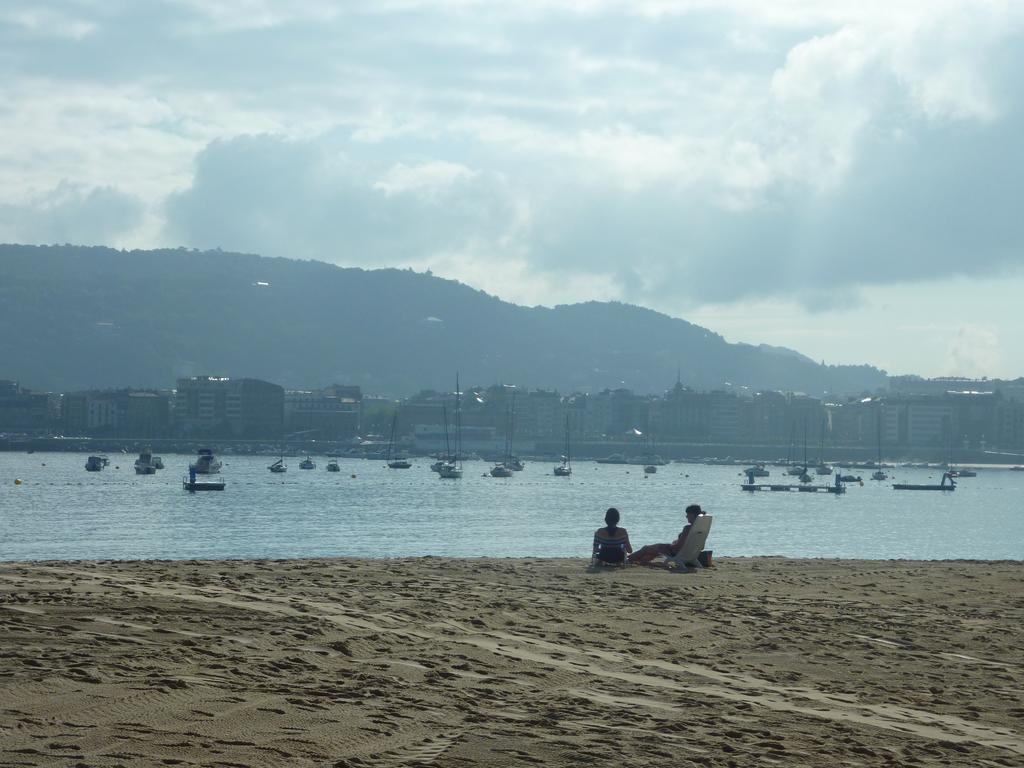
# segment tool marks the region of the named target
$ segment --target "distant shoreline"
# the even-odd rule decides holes
[[[192,455],[201,447],[211,447],[217,454],[272,457],[280,455],[281,445],[269,439],[244,440],[208,438],[76,438],[17,438],[0,438],[0,453],[11,453],[134,454],[148,448],[157,453],[169,455]],[[761,462],[777,465],[787,461],[787,446],[774,444],[664,443],[657,446],[656,453],[666,460],[681,463],[709,463],[738,467]],[[355,449],[348,441],[285,441],[285,455],[336,455],[340,458],[383,460],[386,444]],[[580,461],[596,461],[621,453],[629,458],[639,458],[649,453],[643,445],[625,442],[590,441],[573,445],[572,459]],[[959,452],[954,463],[959,467],[1001,469],[1024,464],[1024,455],[1010,452],[968,450]],[[949,460],[946,449],[893,449],[883,456],[883,465],[892,466],[910,462],[940,465]],[[873,465],[877,458],[877,448],[860,446],[833,446],[826,453],[825,460],[830,463],[848,465]],[[521,458],[530,461],[558,461],[564,448],[560,441],[524,440],[517,451]],[[429,458],[442,449],[432,445],[415,447],[403,446],[402,450],[414,458]],[[489,455],[502,449],[489,445],[467,446],[467,454]]]

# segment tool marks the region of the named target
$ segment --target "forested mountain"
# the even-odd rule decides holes
[[[204,374],[262,378],[295,389],[338,383],[359,384],[367,392],[403,396],[423,388],[450,389],[459,370],[463,381],[483,385],[501,382],[571,391],[626,387],[640,393],[660,393],[674,384],[678,371],[684,384],[704,390],[730,385],[820,393],[856,393],[885,385],[884,372],[868,366],[822,366],[788,349],[728,343],[712,331],[633,305],[593,302],[549,308],[516,306],[459,283],[412,271],[349,269],[322,263],[212,251],[169,250],[123,251],[101,247],[0,245],[0,378],[18,379],[24,386],[59,391],[96,387],[173,387],[176,377]]]

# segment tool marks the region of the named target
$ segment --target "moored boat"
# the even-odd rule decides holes
[[[190,464],[190,471],[194,471],[197,474],[206,475],[219,473],[222,467],[222,462],[214,456],[212,449],[203,448],[198,450],[198,455],[196,461]]]
[[[148,475],[155,474],[157,468],[154,463],[150,449],[146,449],[140,453],[139,458],[134,462],[134,467],[136,474],[143,475]]]
[[[565,438],[564,453],[561,458],[561,464],[554,467],[554,475],[561,477],[570,477],[572,472],[571,464],[570,441],[570,433],[569,416],[566,414],[565,423]]]
[[[396,409],[393,419],[391,432],[387,448],[386,461],[386,466],[391,469],[407,469],[412,467],[411,463],[405,458],[394,454],[396,447],[397,434],[398,412]]]
[[[447,479],[460,479],[463,475],[463,469],[454,461],[449,462],[445,462],[438,472],[440,478]]]

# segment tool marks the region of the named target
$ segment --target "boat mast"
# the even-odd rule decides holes
[[[390,463],[391,461],[393,449],[395,442],[397,426],[398,412],[396,406],[395,414],[394,412],[390,437],[387,449],[386,461]]]
[[[455,425],[456,434],[455,435],[455,462],[458,468],[461,468],[461,398],[459,386],[459,375],[457,371],[456,384],[456,394]]]
[[[567,413],[566,418],[565,447],[565,466],[571,466],[570,441],[570,427],[569,416]]]
[[[449,439],[449,435],[446,404],[442,404],[444,425],[445,445],[445,460],[450,462],[452,460],[452,456]]]
[[[877,457],[877,467],[880,472],[882,468],[881,447],[882,425],[882,417],[881,406],[879,403],[878,411],[877,426],[876,430],[877,434],[877,448],[878,452]]]
[[[803,465],[804,473],[806,473],[808,465],[807,458],[807,418],[805,415],[804,424],[804,458]]]
[[[511,467],[512,461],[512,439],[514,427],[515,411],[515,398],[516,394],[513,390],[508,416],[508,425],[506,437],[506,465]]]

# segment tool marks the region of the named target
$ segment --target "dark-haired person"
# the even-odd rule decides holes
[[[675,541],[670,544],[664,543],[646,545],[630,555],[627,561],[631,564],[648,564],[655,558],[659,556],[671,557],[677,554],[683,545],[696,519],[704,513],[698,503],[687,506],[685,511],[687,522]]]
[[[626,554],[633,552],[626,528],[619,527],[620,513],[616,508],[612,507],[607,510],[605,517],[606,526],[595,531],[593,545],[593,559],[602,563],[613,564],[622,564],[625,560]]]

